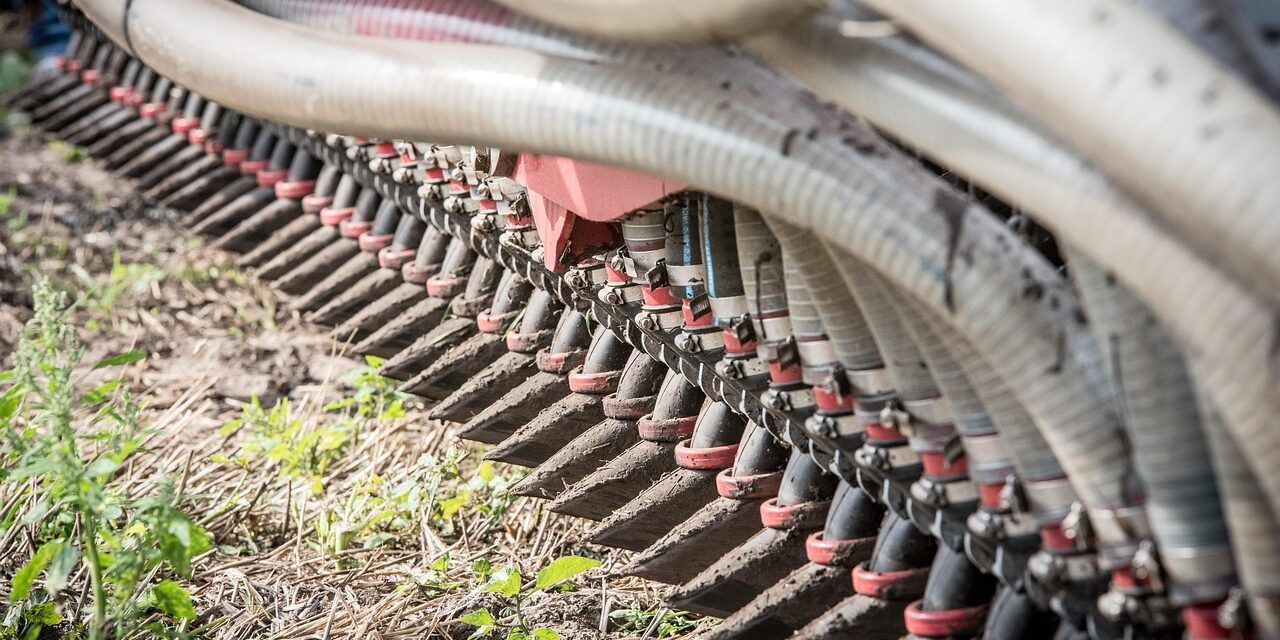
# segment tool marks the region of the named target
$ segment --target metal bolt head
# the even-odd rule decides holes
[[[343,146],[344,141],[342,136],[337,134],[327,134],[324,140],[326,145],[332,147],[339,147]]]

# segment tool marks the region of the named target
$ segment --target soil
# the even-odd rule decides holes
[[[84,362],[138,348],[150,355],[127,370],[130,388],[146,402],[142,421],[157,431],[120,483],[120,491],[134,497],[154,492],[161,479],[179,476],[189,498],[184,505],[216,539],[217,548],[198,559],[190,585],[202,625],[217,622],[204,636],[213,640],[260,638],[465,638],[474,630],[456,619],[479,605],[501,610],[490,596],[470,587],[443,593],[423,585],[426,564],[446,551],[465,582],[472,560],[487,559],[494,567],[517,563],[527,579],[553,558],[570,553],[600,558],[605,565],[579,580],[577,592],[535,595],[525,606],[526,620],[556,628],[564,639],[641,637],[643,630],[618,628],[601,610],[661,610],[659,589],[639,579],[606,578],[629,561],[628,554],[585,544],[585,523],[547,512],[545,502],[517,498],[499,520],[479,511],[462,515],[450,530],[434,530],[426,519],[409,535],[386,544],[335,551],[314,537],[318,519],[338,517],[375,482],[393,485],[454,451],[477,464],[481,451],[455,438],[457,425],[430,420],[420,402],[408,401],[405,417],[378,423],[353,452],[324,471],[323,487],[282,477],[276,464],[240,465],[225,459],[245,444],[244,430],[229,434],[221,430],[255,397],[265,406],[287,397],[297,416],[320,429],[335,420],[320,407],[353,392],[346,375],[365,364],[325,330],[307,323],[285,298],[235,267],[235,259],[183,230],[176,212],[146,208],[134,197],[131,182],[105,173],[90,161],[72,160],[68,149],[31,132],[18,132],[0,142],[0,259],[0,365],[5,367],[32,308],[31,287],[42,278],[87,300],[70,315],[87,348]],[[0,579],[10,574],[30,552],[0,553]],[[88,375],[83,384],[92,385],[100,372]],[[503,468],[516,482],[520,472]]]

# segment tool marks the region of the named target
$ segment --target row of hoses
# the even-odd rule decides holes
[[[103,32],[157,71],[230,109],[299,127],[392,139],[450,141],[582,158],[678,179],[760,212],[780,241],[840,362],[851,371],[883,362],[904,401],[941,395],[975,424],[989,418],[1006,443],[1038,516],[1056,526],[1081,502],[1104,558],[1130,558],[1150,531],[1175,590],[1197,601],[1223,598],[1236,572],[1263,630],[1279,633],[1280,534],[1280,433],[1270,423],[1278,411],[1275,302],[1280,295],[1280,180],[1280,117],[1252,72],[1227,67],[1239,55],[1217,57],[1138,5],[1117,0],[1076,3],[1000,0],[959,3],[865,1],[947,58],[903,36],[858,37],[858,24],[829,13],[798,17],[793,0],[511,2],[512,8],[600,35],[577,35],[477,0],[247,1],[254,11],[216,0],[76,0]],[[1069,280],[994,214],[883,140],[866,121],[1051,229],[1068,256]],[[631,28],[641,41],[683,43],[740,36],[733,46],[616,43]]]

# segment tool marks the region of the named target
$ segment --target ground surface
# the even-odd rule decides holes
[[[583,525],[545,512],[538,501],[511,498],[504,491],[522,472],[478,463],[477,449],[454,438],[447,425],[427,421],[413,398],[399,398],[329,336],[286,312],[275,294],[235,268],[230,258],[179,232],[173,213],[147,210],[131,196],[130,185],[36,134],[19,132],[0,141],[0,366],[6,361],[31,310],[31,283],[43,276],[83,300],[72,316],[90,361],[136,348],[151,355],[127,370],[131,388],[145,403],[143,422],[157,431],[146,441],[147,452],[121,473],[114,485],[129,496],[147,495],[162,481],[177,479],[186,510],[211,532],[217,547],[197,560],[190,585],[206,638],[463,638],[474,630],[456,618],[483,607],[509,625],[513,612],[481,588],[486,562],[496,569],[515,562],[527,579],[556,557],[571,554],[601,559],[604,565],[575,580],[576,591],[532,595],[521,608],[528,624],[550,626],[566,638],[676,637],[693,629],[679,618],[661,614],[659,591],[644,582],[608,577],[626,558],[579,544]],[[0,543],[0,583],[32,554],[31,544],[12,531]],[[318,439],[334,453],[319,460],[291,459],[300,442]],[[256,396],[264,408],[287,399],[287,409],[268,417],[244,408]],[[69,615],[83,604],[83,597],[61,603]],[[370,409],[353,416],[352,405]]]

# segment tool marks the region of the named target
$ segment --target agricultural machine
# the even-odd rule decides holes
[[[187,212],[186,222],[291,298],[291,307],[386,363],[381,369],[499,461],[533,468],[515,491],[549,501],[549,509],[595,522],[590,541],[635,552],[624,572],[666,584],[669,607],[725,618],[708,638],[1280,638],[1280,319],[1280,12],[1272,2],[1236,0],[844,0],[78,0],[63,7],[76,32],[58,74],[15,98],[39,124],[134,179],[148,201]]]

